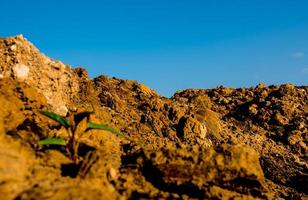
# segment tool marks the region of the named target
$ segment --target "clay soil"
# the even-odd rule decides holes
[[[38,200],[45,199],[225,199],[308,199],[308,132],[307,128],[308,112],[308,87],[289,84],[267,87],[261,84],[253,88],[231,88],[219,87],[214,89],[188,90],[178,92],[171,98],[162,97],[146,86],[135,81],[123,80],[101,76],[93,79],[89,78],[85,69],[79,67],[74,68],[45,56],[22,36],[0,39],[0,199]],[[79,163],[74,163],[68,154],[65,147],[55,146],[42,146],[38,144],[39,140],[49,137],[67,138],[64,128],[55,122],[40,114],[40,110],[48,110],[66,117],[85,111],[93,111],[90,117],[92,121],[119,129],[126,137],[121,137],[107,131],[92,130],[87,132],[79,150]]]

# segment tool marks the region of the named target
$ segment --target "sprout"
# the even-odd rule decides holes
[[[70,121],[67,119],[55,113],[47,111],[41,111],[40,113],[49,118],[57,122],[65,128],[69,136],[68,142],[63,139],[59,138],[47,138],[39,141],[38,143],[41,145],[57,145],[66,146],[71,155],[72,160],[76,163],[78,161],[78,157],[79,139],[83,134],[92,129],[103,130],[111,132],[117,135],[125,137],[123,133],[116,129],[102,124],[97,124],[89,121],[89,117],[94,112],[83,112],[75,114],[72,120]]]

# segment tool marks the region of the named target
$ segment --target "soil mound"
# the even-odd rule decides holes
[[[215,89],[187,90],[177,93],[170,99],[162,97],[146,86],[135,81],[125,80],[103,76],[93,79],[89,78],[85,69],[72,67],[47,57],[22,36],[0,39],[0,199],[159,199],[308,199],[308,131],[307,127],[308,113],[308,86],[297,87],[290,84],[265,87],[263,83],[254,88],[231,88],[219,87]],[[80,143],[78,161],[72,160],[64,146],[39,146],[39,141],[45,138],[55,137],[68,140],[66,129],[54,121],[41,114],[41,110],[48,110],[68,118],[75,114],[90,111],[89,117],[94,122],[119,129],[124,136],[118,136],[110,131],[90,130]]]

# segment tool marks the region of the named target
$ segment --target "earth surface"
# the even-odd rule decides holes
[[[262,83],[253,88],[228,88],[221,86],[214,89],[193,89],[177,92],[170,98],[162,97],[146,86],[135,81],[100,76],[93,79],[89,78],[85,69],[81,67],[73,68],[61,62],[47,57],[21,35],[0,39],[0,198],[5,200],[52,199],[212,199],[308,199],[308,131],[307,127],[308,113],[308,87],[289,84],[277,86],[266,86]],[[41,146],[39,140],[54,137],[68,140],[66,129],[54,121],[41,114],[41,110],[47,110],[68,118],[85,111],[91,111],[89,118],[92,122],[108,125],[121,131],[125,136],[119,136],[107,130],[90,130],[84,133],[80,139],[78,161],[73,161],[65,147],[54,145]]]

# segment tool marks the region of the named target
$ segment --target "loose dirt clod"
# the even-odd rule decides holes
[[[170,99],[162,97],[146,86],[133,81],[101,76],[92,80],[88,76],[86,70],[80,67],[75,69],[45,56],[22,36],[0,39],[0,199],[166,199],[308,199],[308,144],[308,131],[307,127],[308,115],[308,87],[288,84],[279,86],[267,86],[261,84],[254,88],[229,88],[219,87],[215,89],[189,90],[178,92]],[[73,163],[67,156],[66,148],[59,146],[41,146],[37,143],[44,138],[68,138],[64,128],[40,114],[40,110],[48,110],[68,117],[84,111],[94,111],[96,116],[91,116],[91,122],[114,127],[124,133],[124,138],[107,131],[92,130],[79,139],[83,141],[78,150],[79,163]]]

